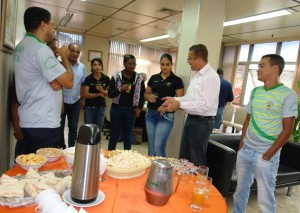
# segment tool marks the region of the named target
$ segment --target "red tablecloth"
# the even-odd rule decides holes
[[[192,180],[189,178],[183,177],[176,193],[174,193],[166,205],[160,207],[149,204],[146,200],[144,189],[145,182],[147,178],[149,170],[147,170],[145,174],[136,178],[124,180],[120,180],[114,179],[106,175],[106,181],[99,183],[99,189],[103,191],[106,197],[104,201],[99,205],[87,208],[83,208],[89,213],[91,212],[118,213],[166,213],[170,212],[175,213],[180,213],[193,212],[190,208],[190,204],[192,193]],[[227,206],[225,200],[216,188],[212,187],[209,197],[204,203],[202,212],[223,213],[227,213]],[[30,213],[34,212],[35,204],[27,207],[10,208],[6,207],[0,207],[0,212],[7,213],[11,212],[16,213]],[[39,171],[52,170],[61,170],[67,168],[64,158],[58,161],[50,163],[42,167]],[[25,170],[18,166],[15,166],[6,172],[7,175],[12,176],[19,174],[26,174]],[[174,178],[174,183],[178,179]]]

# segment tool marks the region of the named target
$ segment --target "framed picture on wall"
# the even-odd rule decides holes
[[[89,49],[88,56],[88,61],[92,61],[92,59],[97,58],[101,58],[102,60],[102,53],[103,55],[102,51],[90,50]]]
[[[4,26],[2,34],[2,39],[3,49],[7,49],[13,51],[15,47],[15,32],[17,17],[17,0],[2,0],[2,6],[3,22],[2,22]]]

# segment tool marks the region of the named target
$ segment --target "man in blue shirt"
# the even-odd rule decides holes
[[[227,103],[228,102],[232,102],[234,98],[232,89],[232,85],[228,81],[223,78],[223,70],[219,68],[216,70],[220,77],[220,82],[221,82],[220,86],[219,101],[218,107],[217,114],[215,118],[215,124],[214,128],[217,129],[219,129],[222,123],[223,119],[224,109]]]
[[[70,64],[72,68],[74,75],[74,80],[72,89],[63,89],[64,107],[64,111],[61,117],[61,140],[62,140],[60,144],[61,148],[65,148],[64,134],[65,120],[67,116],[68,122],[69,131],[68,138],[68,147],[74,146],[76,141],[78,124],[80,111],[80,106],[84,104],[79,103],[82,101],[80,94],[81,92],[81,86],[85,79],[86,75],[86,70],[84,65],[78,61],[79,56],[81,51],[80,45],[73,43],[69,45],[70,54],[68,58]]]

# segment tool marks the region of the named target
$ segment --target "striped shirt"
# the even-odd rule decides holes
[[[251,95],[251,99],[249,103],[246,108],[248,113],[251,114],[251,117],[244,143],[251,148],[259,152],[265,152],[269,148],[279,135],[282,131],[282,118],[295,117],[295,119],[298,115],[298,105],[297,96],[295,92],[282,84],[279,84],[275,86],[267,89],[263,86],[257,87],[252,91]]]

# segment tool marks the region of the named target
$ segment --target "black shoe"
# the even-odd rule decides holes
[[[141,142],[137,141],[134,141],[133,140],[132,145],[141,145]]]
[[[66,149],[66,145],[61,145],[63,146],[59,146],[60,149]]]

